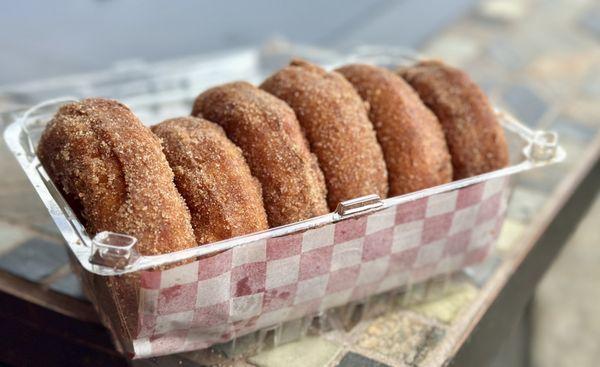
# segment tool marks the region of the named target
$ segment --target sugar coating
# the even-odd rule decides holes
[[[365,104],[349,82],[336,72],[327,72],[319,67],[302,60],[293,60],[289,66],[282,69],[263,82],[261,88],[283,100],[291,106],[307,136],[311,149],[315,154],[325,177],[328,193],[328,205],[332,211],[340,201],[371,194],[375,194],[386,198],[388,191],[387,173],[381,148],[378,143],[371,123],[368,118]]]
[[[452,159],[454,171],[453,179],[460,179],[484,173],[505,167],[508,163],[508,149],[503,131],[495,116],[492,108],[484,93],[480,89],[463,71],[446,65],[439,61],[422,61],[414,66],[401,69],[399,73],[417,92],[423,101],[435,114],[441,123]]]
[[[389,178],[389,195],[394,196],[408,193],[446,183],[452,181],[452,169],[451,160],[441,126],[435,115],[425,106],[416,93],[402,78],[387,69],[363,64],[346,65],[336,70],[351,82],[364,101],[369,104],[369,117],[373,124],[386,161]]]
[[[92,98],[62,106],[44,131],[37,149],[38,157],[51,178],[81,219],[90,236],[105,230],[135,236],[138,240],[136,250],[143,255],[161,254],[194,247],[196,243],[190,221],[190,214],[181,196],[177,191],[173,182],[173,174],[162,151],[159,140],[134,115],[126,106],[116,101],[98,98]]]
[[[251,174],[248,166],[240,150],[226,136],[221,127],[209,121],[193,117],[183,117],[166,120],[150,129],[161,139],[165,155],[175,175],[175,184],[185,201],[191,213],[191,221],[198,244],[210,243],[233,237],[267,229],[268,225],[262,198],[260,184]]]
[[[231,140],[241,148],[253,174],[262,184],[264,202],[269,222],[272,227],[300,221],[328,213],[326,198],[326,190],[323,174],[318,166],[316,157],[311,153],[293,110],[284,102],[246,82],[234,82],[212,88],[199,95],[194,104],[192,114],[202,116],[221,125]]]

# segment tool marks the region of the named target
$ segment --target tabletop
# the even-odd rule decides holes
[[[564,163],[519,175],[515,178],[506,221],[494,253],[482,266],[454,275],[441,285],[432,281],[372,302],[361,309],[364,320],[340,330],[315,334],[298,341],[233,360],[230,346],[224,345],[209,350],[133,362],[139,365],[203,365],[222,364],[272,366],[286,365],[293,360],[297,366],[430,366],[447,365],[466,366],[489,365],[531,298],[537,283],[593,200],[600,186],[600,103],[600,30],[594,14],[600,14],[600,6],[590,1],[569,2],[565,0],[489,1],[475,4],[465,1],[444,17],[416,28],[412,39],[394,38],[387,33],[403,27],[397,24],[415,10],[411,1],[401,2],[395,7],[383,2],[373,5],[369,21],[362,20],[347,36],[344,31],[355,18],[350,17],[327,31],[328,39],[313,41],[322,44],[361,42],[396,43],[418,47],[423,54],[441,58],[468,71],[496,104],[510,111],[531,127],[557,131],[569,157]],[[0,361],[12,364],[42,362],[48,365],[126,365],[130,363],[115,353],[107,332],[99,323],[93,308],[85,299],[69,266],[69,260],[61,238],[31,186],[4,145],[0,142],[0,273],[0,316],[4,337],[0,339]],[[37,101],[36,82],[11,84],[0,88],[0,110],[3,125],[19,109]],[[365,10],[357,6],[354,12],[363,14]],[[253,342],[250,337],[246,341],[250,349]],[[383,313],[380,304],[387,305]]]

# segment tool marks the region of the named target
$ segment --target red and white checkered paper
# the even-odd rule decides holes
[[[135,358],[162,355],[204,348],[264,328],[393,289],[411,282],[419,282],[440,274],[449,273],[484,260],[497,237],[503,221],[507,194],[506,178],[503,177],[391,207],[365,216],[345,220],[300,233],[249,243],[200,260],[163,271],[145,271],[141,273],[140,318],[138,334],[133,343]]]

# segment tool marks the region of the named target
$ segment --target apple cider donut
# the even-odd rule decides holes
[[[508,163],[508,150],[503,130],[497,121],[492,108],[487,98],[477,85],[462,71],[444,64],[439,61],[423,61],[413,66],[399,69],[400,75],[415,89],[423,101],[435,114],[441,123],[452,159],[454,171],[454,179],[460,179],[484,173],[505,167]]]
[[[326,198],[326,190],[323,175],[317,163],[316,157],[311,153],[293,110],[284,102],[264,91],[246,82],[233,82],[209,89],[197,97],[191,114],[201,116],[222,126],[230,139],[240,147],[254,176],[258,178],[262,186],[264,203],[269,223],[273,227],[296,222],[328,213]]]
[[[163,150],[175,176],[175,184],[187,204],[191,214],[191,221],[198,244],[204,244],[263,230],[268,228],[267,219],[263,205],[260,184],[251,174],[239,148],[228,139],[221,127],[209,121],[193,117],[183,117],[167,120],[150,128],[162,141]]]
[[[44,131],[37,148],[37,154],[47,173],[80,219],[90,236],[105,230],[135,236],[138,240],[134,248],[142,255],[152,255],[172,252],[196,246],[196,242],[190,220],[190,215],[182,197],[177,191],[173,182],[173,174],[162,151],[160,141],[137,118],[125,105],[113,100],[92,98],[62,106]],[[134,335],[138,327],[138,317],[140,277],[138,272],[117,276],[103,277],[79,268],[88,296],[97,305],[102,304],[107,315],[102,314],[102,320],[112,330],[120,330],[121,335]]]
[[[378,143],[371,123],[368,118],[365,104],[349,82],[337,72],[328,72],[317,66],[301,60],[293,60],[290,65],[280,70],[263,82],[261,88],[283,100],[291,106],[305,132],[312,150],[316,155],[325,177],[328,193],[328,203],[331,210],[335,209],[339,202],[370,194],[376,194],[383,198],[387,197],[388,189],[387,173],[381,148]]]
[[[354,87],[369,106],[369,117],[375,128],[378,140],[383,150],[389,177],[389,196],[395,196],[405,194],[452,181],[452,169],[451,160],[441,127],[435,115],[425,106],[412,88],[400,77],[387,69],[363,64],[353,64],[337,69]]]
[[[152,255],[166,253],[196,246],[188,210],[181,196],[177,191],[173,182],[173,174],[162,151],[159,139],[152,134],[125,105],[113,100],[94,98],[67,104],[61,107],[43,133],[37,149],[37,154],[47,173],[81,219],[88,233],[92,235],[105,230],[134,236],[138,239],[136,250],[143,255]]]

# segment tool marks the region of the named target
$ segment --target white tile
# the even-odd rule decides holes
[[[392,245],[391,252],[394,253],[406,250],[420,245],[423,228],[423,221],[415,221],[398,225],[394,227],[393,241]]]
[[[493,179],[486,182],[485,184],[484,191],[482,196],[482,200],[484,200],[492,196],[497,193],[503,189],[505,180],[507,178],[496,178],[498,179]]]
[[[359,238],[354,240],[348,241],[334,246],[332,258],[331,271],[335,271],[344,268],[359,264],[361,262],[363,249],[363,244],[364,238]]]
[[[477,217],[477,213],[479,209],[479,204],[478,204],[459,210],[454,213],[450,230],[448,234],[453,235],[459,233],[463,231],[471,229],[474,227]]]
[[[446,241],[445,237],[444,239],[438,240],[423,246],[420,248],[415,264],[415,266],[419,267],[425,265],[436,263],[442,258],[444,248]]]
[[[357,285],[361,285],[373,283],[378,281],[383,278],[387,270],[389,261],[389,256],[385,256],[372,261],[362,263],[357,281]]]
[[[275,260],[267,261],[266,286],[267,289],[271,289],[297,282],[299,274],[300,254],[292,257]]]
[[[196,261],[191,263],[180,265],[174,268],[168,269],[162,272],[161,277],[161,288],[166,288],[178,285],[193,283],[198,281],[198,261]]]
[[[239,266],[245,264],[263,261],[266,261],[266,240],[260,240],[246,245],[238,246],[233,248],[232,266]]]
[[[198,307],[202,307],[217,304],[226,301],[230,298],[230,290],[231,286],[230,277],[230,271],[219,276],[198,282],[198,287],[196,305]]]
[[[392,207],[376,213],[370,215],[367,220],[366,235],[374,233],[384,229],[392,227],[394,225],[397,207]]]
[[[302,245],[302,252],[306,252],[314,249],[332,245],[334,242],[334,235],[335,225],[331,224],[322,227],[307,231],[303,234]]]
[[[450,212],[455,210],[458,191],[454,190],[449,192],[443,193],[429,197],[427,202],[426,217],[430,217]]]
[[[149,338],[141,338],[139,339],[134,339],[133,342],[133,348],[136,355],[140,356],[144,356],[151,355],[152,347],[151,349],[151,344],[149,340]]]
[[[175,330],[182,330],[188,328],[193,318],[194,313],[192,310],[183,312],[165,315],[161,315],[157,316],[156,321],[155,333],[159,334]]]
[[[159,290],[153,289],[148,289],[140,288],[140,297],[141,311],[146,314],[155,314],[157,311],[158,298],[159,294]]]
[[[470,250],[484,246],[490,244],[493,239],[495,229],[496,219],[493,219],[480,224],[472,230],[470,242],[468,248]]]
[[[249,319],[260,314],[262,310],[263,297],[263,293],[259,293],[241,297],[232,298],[230,305],[230,316],[229,321],[232,322]]]
[[[325,293],[327,285],[329,278],[329,273],[324,275],[299,282],[294,303],[295,304],[299,304],[304,302],[310,300],[322,297]]]

